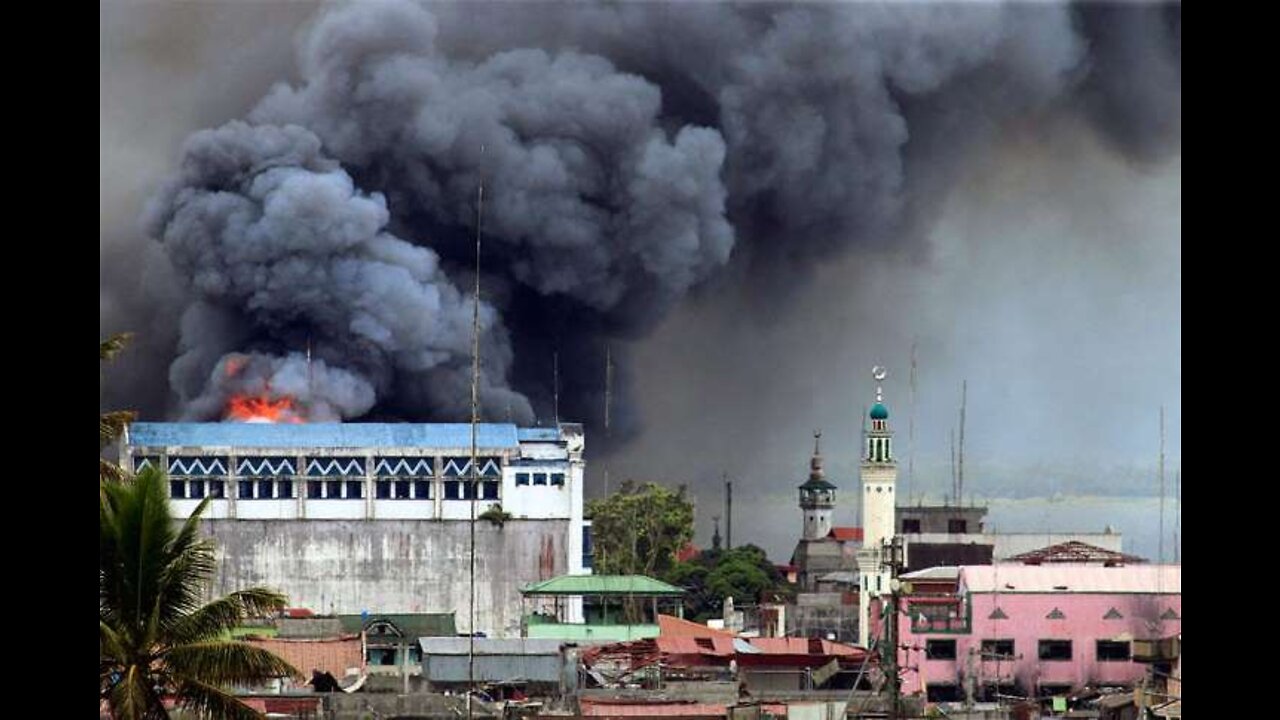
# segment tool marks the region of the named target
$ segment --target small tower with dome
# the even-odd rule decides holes
[[[820,448],[821,432],[815,432],[814,452],[810,464],[810,473],[807,481],[799,486],[799,503],[803,516],[803,528],[802,537],[807,540],[815,540],[826,538],[831,532],[833,524],[832,519],[835,503],[835,494],[836,486],[826,480]]]

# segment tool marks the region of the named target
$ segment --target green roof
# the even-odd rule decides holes
[[[616,595],[677,596],[685,594],[682,589],[643,575],[564,575],[559,577],[528,585],[520,591],[524,595]]]
[[[837,489],[837,486],[824,479],[816,479],[810,478],[798,488],[812,491],[813,489],[828,490]]]
[[[876,403],[871,409],[869,414],[871,419],[880,420],[887,420],[889,416],[886,406],[881,403]]]
[[[369,624],[380,621],[390,622],[407,637],[449,637],[457,635],[454,613],[379,614],[370,612],[366,618],[356,614],[343,614],[338,617],[345,632],[360,632],[366,629]]]

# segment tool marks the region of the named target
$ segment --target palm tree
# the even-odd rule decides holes
[[[181,526],[172,519],[163,473],[148,467],[131,479],[103,484],[100,506],[100,693],[117,719],[146,720],[169,717],[161,699],[171,696],[179,706],[211,718],[261,718],[260,714],[237,700],[226,687],[255,685],[282,676],[297,675],[297,670],[281,659],[250,644],[229,639],[229,632],[246,618],[277,613],[287,604],[284,594],[254,587],[202,604],[202,595],[216,567],[213,542],[198,537],[198,522],[208,502],[207,497]]]
[[[126,425],[133,420],[135,413],[128,411],[112,411],[100,414],[100,452],[104,450],[121,436]],[[121,351],[132,336],[129,332],[115,335],[100,343],[100,362],[110,361]],[[120,466],[100,457],[100,481],[119,481],[124,479],[126,473]]]

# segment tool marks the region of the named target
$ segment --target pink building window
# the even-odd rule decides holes
[[[1096,648],[1096,657],[1098,661],[1123,661],[1128,662],[1131,658],[1131,646],[1129,641],[1122,641],[1098,640]]]
[[[983,659],[1006,659],[1013,658],[1015,653],[1015,641],[1012,639],[990,639],[981,641],[981,655]]]
[[[1041,661],[1070,661],[1072,658],[1072,640],[1047,639],[1049,640],[1039,640],[1038,656]]]
[[[955,660],[957,656],[956,645],[956,640],[952,639],[928,639],[926,642],[926,657],[930,660]]]

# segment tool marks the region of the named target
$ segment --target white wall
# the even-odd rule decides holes
[[[573,469],[562,462],[556,464],[508,466],[504,469],[502,490],[504,510],[510,513],[516,518],[537,518],[570,519],[573,514],[575,491],[580,501],[581,495],[581,480],[575,482]],[[527,474],[531,475],[536,474],[547,474],[548,485],[516,485],[516,474]],[[565,475],[565,484],[560,486],[550,485],[550,476],[553,472]]]
[[[471,500],[441,500],[441,515],[444,519],[457,520],[471,520]],[[492,507],[499,505],[499,501],[491,500],[477,500],[475,510],[477,517]],[[509,512],[503,502],[503,511]]]
[[[435,514],[434,508],[435,504],[433,500],[385,499],[381,500],[374,500],[373,505],[374,519],[433,519]],[[315,502],[325,502],[312,500],[308,504]]]
[[[306,519],[359,519],[366,517],[366,503],[364,499],[309,499],[304,501],[304,510]]]
[[[295,519],[299,517],[299,501],[295,498],[287,499],[248,499],[238,500],[236,504],[236,518],[241,519]]]
[[[212,499],[201,518],[215,519],[228,518],[230,511],[230,502],[225,499]],[[202,500],[194,500],[172,499],[171,504],[174,517],[188,518]]]

